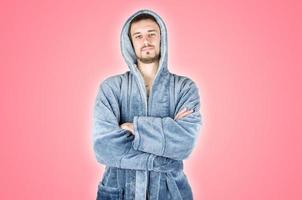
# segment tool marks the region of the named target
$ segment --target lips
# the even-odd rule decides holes
[[[152,47],[146,47],[141,50],[144,51],[149,50],[154,48]]]

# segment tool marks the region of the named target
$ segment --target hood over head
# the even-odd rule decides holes
[[[155,77],[155,80],[159,73],[160,73],[164,70],[168,71],[167,66],[167,61],[168,57],[167,50],[167,31],[165,23],[159,15],[153,11],[148,9],[144,9],[137,11],[128,18],[124,24],[121,32],[120,39],[121,51],[124,58],[131,72],[132,73],[136,76],[140,77],[140,73],[137,67],[136,60],[137,62],[135,51],[131,43],[131,41],[128,35],[128,33],[130,26],[130,22],[137,16],[141,14],[149,14],[153,16],[158,24],[160,29],[160,57],[158,70]]]

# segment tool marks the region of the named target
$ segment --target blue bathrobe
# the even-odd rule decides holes
[[[187,77],[174,74],[169,72],[167,64],[168,57],[167,34],[166,25],[160,16],[151,10],[144,9],[136,12],[127,19],[122,29],[120,40],[121,51],[129,70],[123,74],[113,75],[101,81],[97,93],[93,113],[93,128],[92,139],[93,149],[97,162],[106,166],[102,179],[98,186],[97,199],[106,200],[170,200],[190,200],[194,198],[187,178],[183,171],[183,160],[189,157],[196,143],[202,123],[200,111],[200,98],[198,88],[194,81]],[[160,27],[161,34],[160,55],[159,67],[148,98],[143,78],[137,67],[135,53],[128,35],[130,21],[138,14],[147,13],[153,15]],[[194,111],[182,119],[174,120],[177,113],[185,107]],[[134,124],[134,135],[119,126],[127,121]]]

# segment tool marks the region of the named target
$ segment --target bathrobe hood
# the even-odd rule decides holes
[[[163,71],[168,71],[167,67],[168,55],[167,51],[168,49],[167,33],[167,29],[165,24],[163,20],[158,14],[151,10],[145,9],[143,9],[136,12],[129,17],[124,24],[121,33],[120,38],[121,52],[132,74],[133,73],[140,81],[144,81],[143,80],[136,63],[137,61],[136,55],[131,43],[128,33],[130,26],[130,22],[137,16],[141,14],[149,14],[153,16],[156,20],[159,26],[161,34],[160,39],[160,58],[158,70],[155,77],[153,84],[153,85],[156,84],[156,81],[159,74]]]

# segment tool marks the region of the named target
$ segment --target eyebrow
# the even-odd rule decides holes
[[[148,32],[156,32],[156,30],[154,29],[150,29],[152,30],[148,30]],[[133,36],[141,33],[139,32],[135,32],[135,33],[131,35]]]

